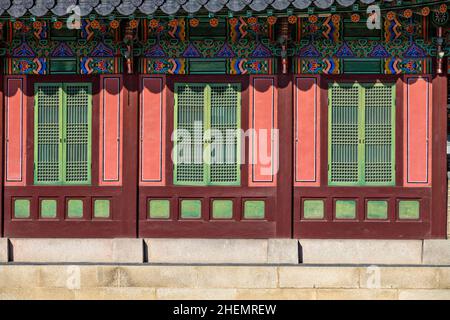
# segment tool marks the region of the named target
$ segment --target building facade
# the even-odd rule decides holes
[[[90,1],[60,0],[39,2],[6,0],[0,3],[2,74],[2,207],[1,231],[3,237],[83,237],[312,238],[354,238],[419,239],[447,237],[447,217],[446,139],[447,135],[447,69],[449,18],[446,1],[299,0],[295,1],[146,0]]]

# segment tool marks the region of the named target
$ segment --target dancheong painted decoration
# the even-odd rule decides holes
[[[0,0],[1,111],[2,167],[0,237],[91,237],[304,238],[364,238],[409,239],[442,238],[447,235],[446,122],[450,42],[448,1],[424,0],[97,0]]]

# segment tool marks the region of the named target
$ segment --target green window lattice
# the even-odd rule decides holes
[[[223,84],[177,83],[175,87],[175,114],[174,119],[176,132],[175,136],[174,183],[180,185],[240,185],[240,84]]]
[[[329,150],[328,179],[330,185],[395,185],[395,148],[394,144],[395,114],[395,86],[391,84],[383,84],[379,83],[373,84],[335,84],[329,86]]]
[[[34,155],[35,159],[34,170],[34,179],[36,184],[89,184],[91,180],[91,84],[77,83],[40,83],[35,85],[35,121],[34,134],[35,140]]]

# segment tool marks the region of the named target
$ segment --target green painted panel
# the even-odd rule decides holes
[[[324,217],[324,201],[322,200],[304,200],[303,205],[303,213],[304,219],[323,219]]]
[[[35,184],[59,184],[62,180],[61,164],[62,158],[62,127],[61,123],[62,119],[62,97],[60,84],[56,83],[44,83],[35,85],[35,110],[34,115],[35,119],[34,128],[34,159],[35,163],[34,172],[34,178]]]
[[[15,199],[14,202],[14,217],[17,218],[29,218],[30,216],[30,200],[28,199]]]
[[[329,88],[329,143],[328,147],[329,161],[328,168],[330,185],[395,185],[395,85],[377,83],[373,84],[346,83],[342,84],[334,83]]]
[[[395,86],[390,84],[376,84],[374,85],[364,85],[364,96],[365,100],[364,107],[364,117],[365,129],[363,141],[364,143],[364,180],[366,184],[375,185],[395,185],[395,136],[394,132],[395,116]]]
[[[64,126],[63,135],[63,159],[64,167],[63,171],[65,184],[89,184],[91,177],[91,84],[68,83],[63,85],[63,100],[64,104],[63,113],[63,122]]]
[[[221,40],[225,40],[227,36],[227,24],[224,18],[218,16],[219,21],[219,25],[216,27],[211,27],[210,23],[208,18],[201,17],[199,23],[198,27],[188,27],[189,37],[190,40],[204,40],[205,38],[210,39]]]
[[[204,59],[206,60],[199,59],[191,60],[189,62],[189,73],[192,74],[226,74],[227,68],[227,61],[224,59]]]
[[[240,93],[241,89],[240,84],[209,84],[210,94],[209,127],[211,130],[211,142],[206,145],[210,147],[211,153],[210,152],[209,179],[211,185],[239,185],[241,180],[240,173],[240,102]]]
[[[212,84],[192,83],[175,83],[175,107],[174,126],[177,130],[175,131],[174,184],[181,185],[240,185],[241,176],[240,169],[240,143],[241,89],[240,84],[216,83]]]
[[[201,218],[201,200],[182,200],[181,203],[181,218],[188,219],[196,219]]]
[[[248,200],[244,202],[244,218],[247,219],[264,219],[265,215],[265,201],[261,200]]]
[[[343,73],[352,74],[378,74],[382,73],[382,69],[383,65],[381,59],[372,59],[367,58],[363,59],[343,59]]]
[[[170,216],[170,201],[168,200],[163,199],[159,199],[157,200],[149,200],[149,204],[148,207],[149,213],[148,213],[150,218],[159,219],[168,219]]]
[[[63,58],[65,59],[52,58],[50,61],[50,74],[76,74],[77,72],[77,62],[75,58],[69,58],[71,59]]]
[[[56,218],[57,214],[57,201],[54,199],[45,199],[40,201],[40,216],[43,218]]]
[[[70,218],[82,218],[83,216],[83,201],[79,199],[70,199],[69,201],[68,199],[67,210],[68,210],[67,215]]]
[[[214,219],[231,219],[233,215],[233,201],[231,200],[213,200],[212,205],[213,203],[212,210],[212,215]]]
[[[94,217],[97,218],[109,218],[110,216],[110,200],[106,199],[95,199],[94,202]]]
[[[344,40],[363,39],[381,40],[381,36],[382,34],[381,29],[370,29],[367,27],[366,20],[359,22],[351,22],[350,20],[346,20],[343,24],[343,34]]]
[[[53,185],[70,184],[90,184],[91,174],[91,83],[37,83],[35,87],[35,106],[34,149],[35,161],[34,174],[35,184],[49,184]]]
[[[361,121],[359,111],[360,98],[359,93],[359,85],[355,84],[333,84],[329,89],[329,160],[329,185],[354,185],[359,184],[359,164],[358,160],[359,148],[359,133]]]
[[[370,219],[387,219],[388,215],[388,205],[387,201],[381,200],[370,200],[368,201],[367,202],[367,218]]]
[[[356,201],[354,200],[336,200],[335,205],[335,217],[338,219],[355,219],[356,217]]]
[[[419,201],[415,200],[402,200],[400,201],[399,202],[399,218],[402,219],[419,219],[420,215],[420,205]]]
[[[202,185],[206,184],[206,176],[205,172],[206,168],[203,157],[203,140],[205,128],[205,113],[207,97],[205,84],[197,83],[182,84],[175,84],[175,97],[174,128],[176,128],[174,146],[174,184],[181,185]]]

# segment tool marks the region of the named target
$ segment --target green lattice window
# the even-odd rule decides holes
[[[334,84],[329,86],[329,155],[328,159],[329,185],[395,185],[395,137],[394,133],[395,127],[395,86],[391,84],[383,84],[379,83],[373,84]]]
[[[175,85],[175,114],[174,119],[176,131],[175,135],[174,170],[174,184],[183,185],[240,185],[240,84],[220,84],[180,83]]]
[[[91,84],[79,83],[40,83],[35,85],[35,99],[34,152],[34,178],[35,184],[89,184],[91,180]]]

